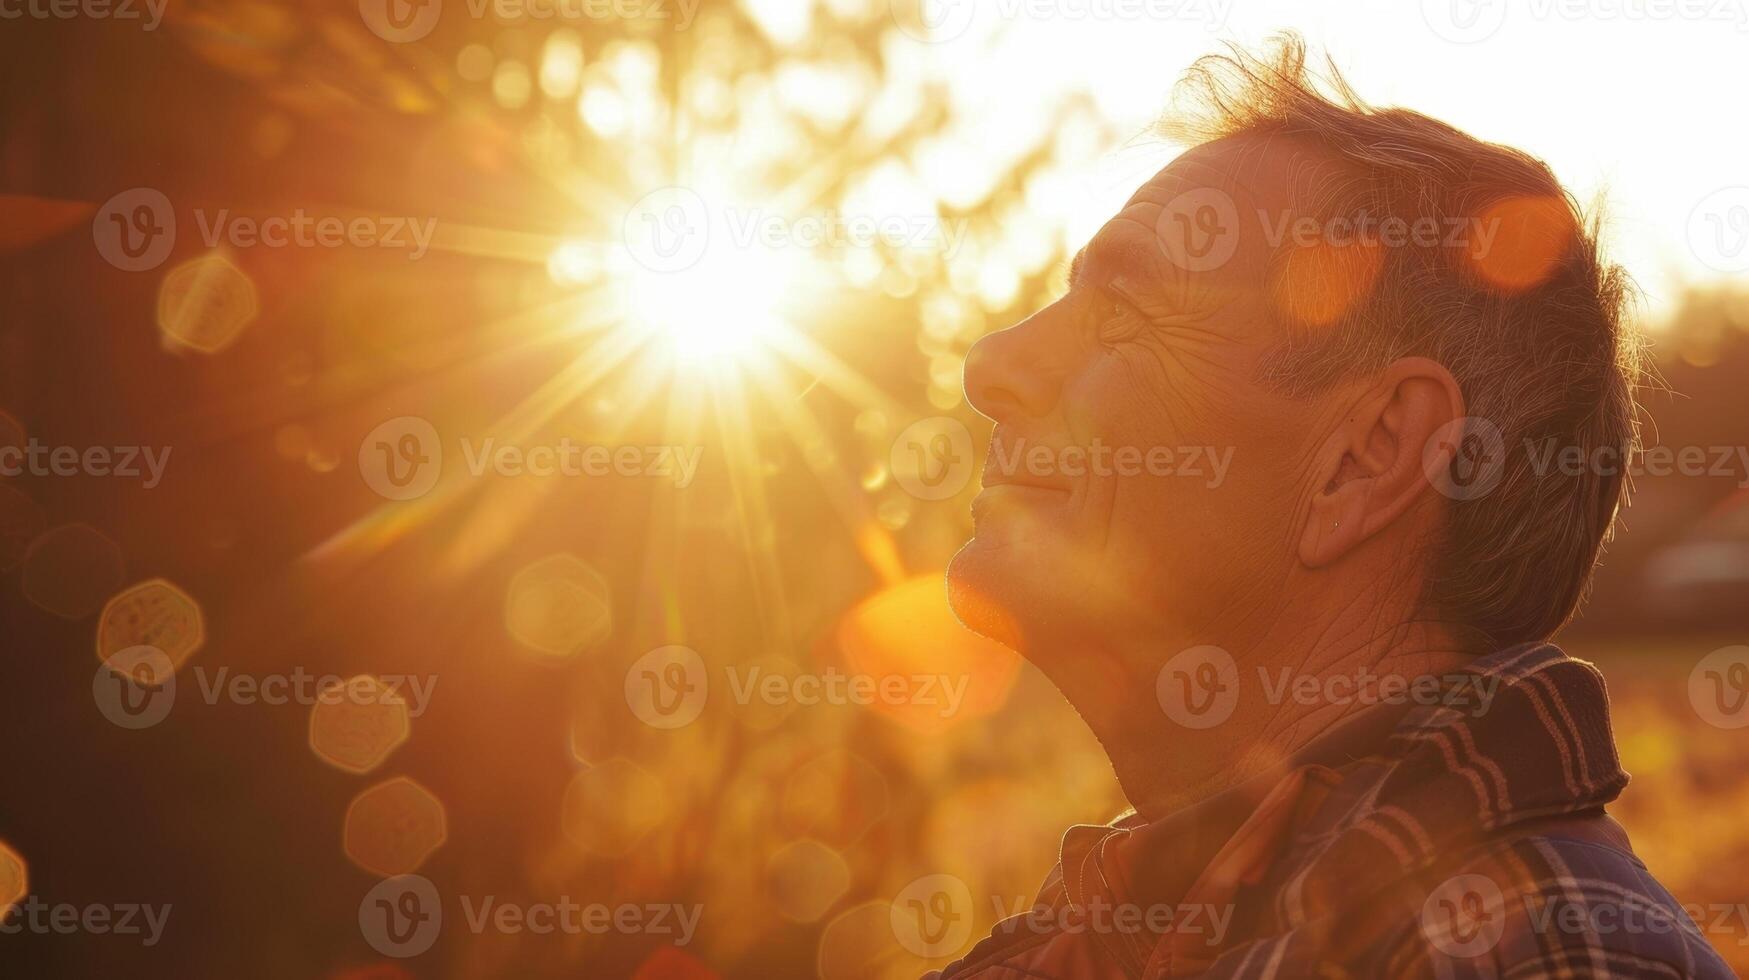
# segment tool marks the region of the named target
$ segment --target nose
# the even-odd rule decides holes
[[[986,335],[974,344],[967,355],[964,371],[965,390],[968,403],[981,414],[999,423],[1046,415],[1056,407],[1065,374],[1065,356],[1053,342],[1052,322],[1056,314],[1054,305],[1011,327]]]

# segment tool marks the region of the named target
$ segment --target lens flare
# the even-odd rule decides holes
[[[788,326],[781,311],[795,281],[792,263],[777,250],[726,244],[709,248],[694,265],[674,272],[659,272],[635,265],[624,286],[628,322],[658,340],[682,369],[728,369],[760,358]]]

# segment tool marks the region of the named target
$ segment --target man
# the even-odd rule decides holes
[[[1599,259],[1596,234],[1542,163],[1410,111],[1367,107],[1338,78],[1321,87],[1307,75],[1303,45],[1289,36],[1264,60],[1239,52],[1200,61],[1180,91],[1192,100],[1172,125],[1195,145],[1140,188],[1075,258],[1066,295],[1028,319],[978,342],[965,365],[968,400],[996,423],[972,539],[950,565],[950,597],[967,624],[1018,649],[1054,680],[1102,742],[1135,812],[1110,826],[1072,828],[1033,912],[1009,920],[942,975],[950,978],[1312,976],[1731,976],[1694,923],[1643,867],[1604,808],[1623,788],[1601,676],[1545,641],[1572,616],[1625,489],[1614,467],[1578,475],[1536,465],[1527,445],[1625,453],[1635,445],[1636,349],[1622,320],[1624,273]],[[1229,451],[1231,463],[1217,482],[1207,461]]]

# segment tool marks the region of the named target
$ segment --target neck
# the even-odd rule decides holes
[[[1074,677],[1053,678],[1101,741],[1130,804],[1147,819],[1158,819],[1281,763],[1337,724],[1392,697],[1399,703],[1406,682],[1455,673],[1469,658],[1439,625],[1404,617],[1383,616],[1358,604],[1314,619],[1283,610],[1263,629],[1181,635],[1166,629],[1151,630],[1145,640],[1132,637],[1057,662],[1074,664]],[[1174,659],[1176,653],[1212,645],[1222,652],[1199,651]]]

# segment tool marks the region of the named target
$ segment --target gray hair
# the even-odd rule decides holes
[[[1399,357],[1426,356],[1444,364],[1460,385],[1470,414],[1497,427],[1504,456],[1493,490],[1470,498],[1453,494],[1421,595],[1424,611],[1460,629],[1466,642],[1492,647],[1547,638],[1571,618],[1585,594],[1598,555],[1627,496],[1626,465],[1638,443],[1637,393],[1642,383],[1643,343],[1624,321],[1632,287],[1624,271],[1599,256],[1599,219],[1587,218],[1544,163],[1518,150],[1485,142],[1417,112],[1373,107],[1360,100],[1332,66],[1324,79],[1308,75],[1304,42],[1292,34],[1278,37],[1264,57],[1235,49],[1199,60],[1180,84],[1163,132],[1192,144],[1236,136],[1295,136],[1318,145],[1337,166],[1311,189],[1323,214],[1361,214],[1447,223],[1487,218],[1498,226],[1493,257],[1462,244],[1347,251],[1340,262],[1364,264],[1349,301],[1322,304],[1331,314],[1318,324],[1278,309],[1285,338],[1264,362],[1261,382],[1291,396],[1307,396],[1380,370]],[[1616,467],[1588,467],[1578,476],[1535,465],[1527,446],[1577,447],[1587,461],[1613,451]],[[1301,282],[1314,288],[1334,278],[1322,275]]]

